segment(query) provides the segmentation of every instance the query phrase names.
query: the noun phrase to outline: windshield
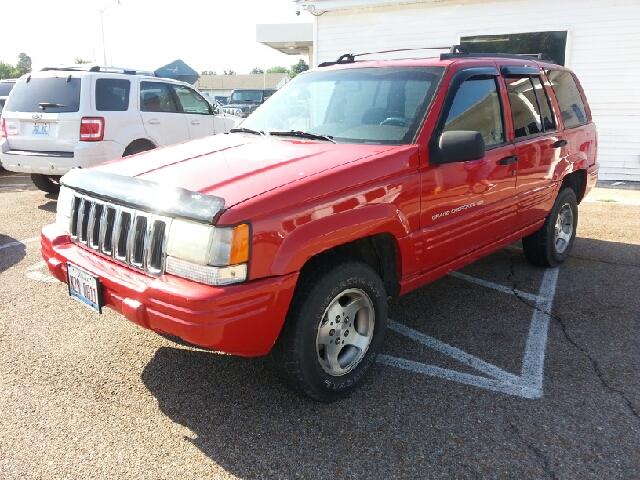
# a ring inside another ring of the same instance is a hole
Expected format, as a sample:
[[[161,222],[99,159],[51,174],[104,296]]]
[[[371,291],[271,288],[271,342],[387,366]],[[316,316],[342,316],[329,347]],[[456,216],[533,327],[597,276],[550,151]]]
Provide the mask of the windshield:
[[[262,91],[241,91],[237,92],[233,92],[230,99],[230,103],[242,103],[246,102],[251,103],[258,103],[262,102]]]
[[[265,132],[291,130],[329,136],[339,143],[405,144],[412,143],[431,102],[444,69],[440,67],[376,67],[338,70],[314,71],[299,75],[286,85],[242,123],[242,127]]]

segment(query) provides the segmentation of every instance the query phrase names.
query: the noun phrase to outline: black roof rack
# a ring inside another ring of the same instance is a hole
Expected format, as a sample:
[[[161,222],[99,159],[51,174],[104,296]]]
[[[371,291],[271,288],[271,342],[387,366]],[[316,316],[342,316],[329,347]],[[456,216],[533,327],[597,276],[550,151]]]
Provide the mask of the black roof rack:
[[[356,57],[368,55],[400,52],[405,51],[428,50],[449,50],[449,52],[440,54],[440,59],[442,60],[459,58],[480,57],[511,58],[518,59],[529,58],[533,58],[551,63],[555,63],[546,53],[532,54],[514,54],[492,53],[470,53],[467,48],[461,45],[454,45],[449,47],[429,47],[407,48],[373,52],[368,52],[356,54],[351,53],[341,55],[335,62],[323,62],[317,66],[324,67],[335,65],[356,63]]]
[[[356,62],[355,58],[361,56],[379,54],[391,53],[407,51],[428,50],[448,50],[453,53],[453,48],[464,48],[458,45],[451,47],[448,46],[444,47],[429,47],[407,48],[395,49],[383,51],[370,52],[366,52],[357,54],[344,54],[339,57],[335,62],[324,62],[317,66],[321,67],[325,67],[338,64],[348,64]]]
[[[439,56],[441,60],[460,58],[472,58],[479,57],[500,58],[523,59],[535,59],[555,64],[556,62],[545,53],[529,54],[517,54],[495,53],[472,53],[467,50],[466,47],[459,45],[454,45],[449,53],[443,53]],[[458,51],[452,51],[457,47],[458,47]]]
[[[39,71],[76,71],[81,72],[83,71],[92,72],[115,73],[133,75],[142,75],[158,77],[156,73],[152,71],[131,69],[132,68],[125,68],[109,66],[105,66],[85,64],[77,64],[79,65],[51,67],[44,67]]]

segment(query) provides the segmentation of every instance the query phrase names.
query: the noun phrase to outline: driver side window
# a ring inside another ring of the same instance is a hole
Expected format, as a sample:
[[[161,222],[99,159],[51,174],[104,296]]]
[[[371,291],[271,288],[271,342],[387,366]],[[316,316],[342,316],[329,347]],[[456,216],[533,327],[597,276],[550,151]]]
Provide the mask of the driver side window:
[[[477,131],[481,133],[486,147],[502,144],[505,140],[501,106],[497,84],[495,78],[475,79],[471,78],[465,81],[460,87],[457,92],[447,118],[443,132],[450,131]]]

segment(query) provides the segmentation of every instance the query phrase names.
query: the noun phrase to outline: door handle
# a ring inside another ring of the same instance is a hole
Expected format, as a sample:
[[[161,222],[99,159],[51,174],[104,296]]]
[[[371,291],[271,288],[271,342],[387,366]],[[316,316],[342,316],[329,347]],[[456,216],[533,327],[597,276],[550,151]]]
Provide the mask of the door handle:
[[[160,120],[154,118],[149,120],[148,119],[148,123],[154,125],[160,124],[161,123]]]
[[[517,162],[518,161],[518,157],[517,155],[513,155],[513,156],[506,157],[499,160],[499,164],[502,165],[506,165]]]
[[[559,148],[567,145],[568,143],[568,141],[566,140],[557,140],[553,145],[554,148]]]
[[[194,119],[194,120],[191,121],[191,124],[194,125],[200,125],[200,122],[199,121]]]

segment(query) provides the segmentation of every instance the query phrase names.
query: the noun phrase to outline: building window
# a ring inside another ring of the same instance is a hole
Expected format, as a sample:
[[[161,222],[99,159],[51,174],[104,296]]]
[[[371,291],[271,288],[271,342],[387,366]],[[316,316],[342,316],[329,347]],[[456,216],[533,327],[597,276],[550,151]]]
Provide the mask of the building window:
[[[559,65],[565,65],[565,56],[567,36],[567,31],[548,31],[546,32],[517,33],[498,35],[482,35],[463,37],[461,39],[461,45],[467,48],[470,52],[477,53],[497,53],[520,54],[532,54],[545,53]]]

